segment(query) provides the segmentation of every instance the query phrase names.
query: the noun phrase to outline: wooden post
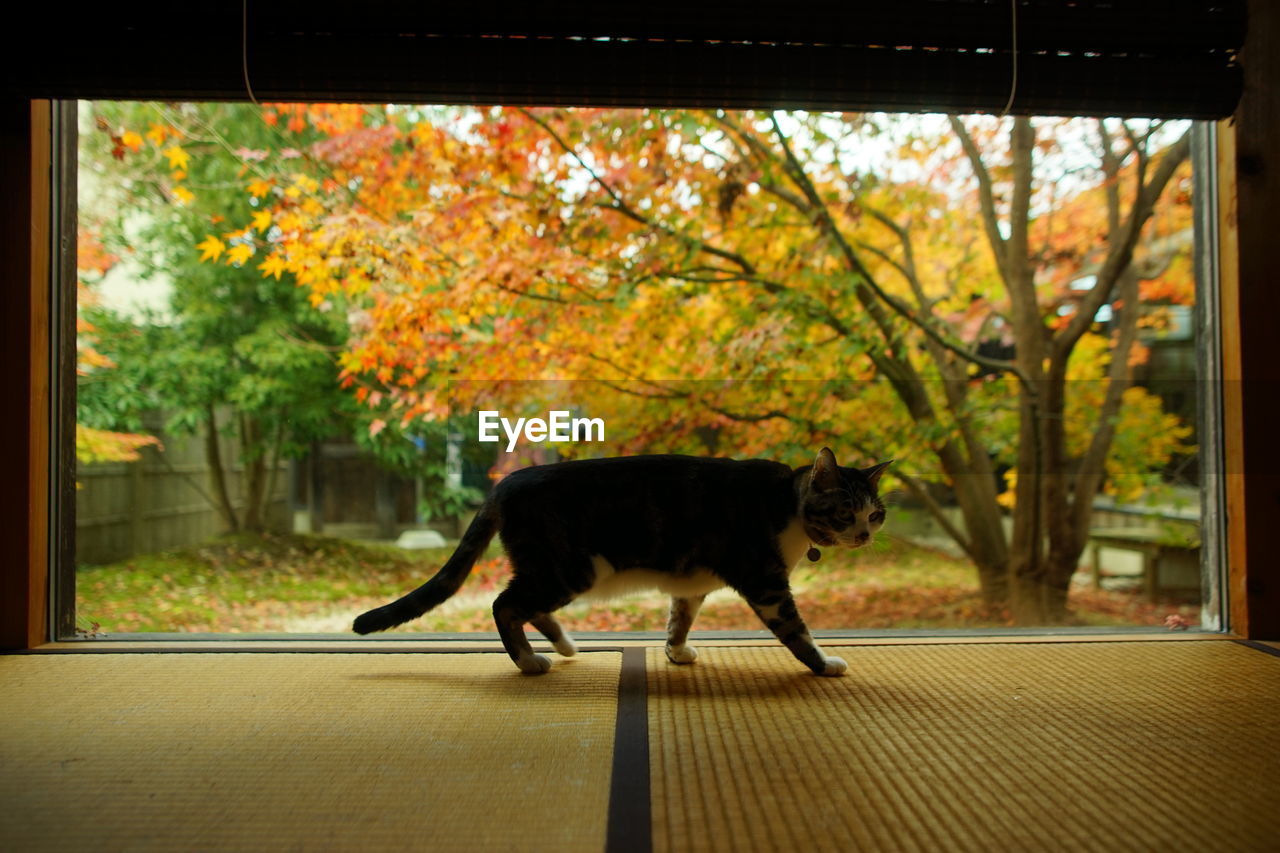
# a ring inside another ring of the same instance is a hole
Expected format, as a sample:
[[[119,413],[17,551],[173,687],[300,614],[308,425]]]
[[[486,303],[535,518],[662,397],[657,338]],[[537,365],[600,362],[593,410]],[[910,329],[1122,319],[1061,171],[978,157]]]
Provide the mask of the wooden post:
[[[0,420],[0,481],[4,484],[0,515],[0,648],[13,649],[39,646],[49,638],[49,604],[50,396],[50,311],[49,290],[51,254],[51,103],[5,96],[0,101],[0,231],[0,287],[5,295],[5,310],[1,312],[0,359],[6,366],[9,392],[13,400],[9,416]]]
[[[1248,32],[1241,58],[1245,76],[1244,93],[1233,120],[1219,124],[1220,264],[1224,386],[1223,391],[1227,518],[1229,630],[1252,639],[1280,639],[1280,520],[1280,443],[1275,440],[1275,424],[1280,421],[1280,361],[1277,357],[1276,318],[1280,316],[1280,287],[1276,287],[1277,251],[1276,235],[1280,230],[1280,86],[1280,6],[1266,0],[1250,0]]]

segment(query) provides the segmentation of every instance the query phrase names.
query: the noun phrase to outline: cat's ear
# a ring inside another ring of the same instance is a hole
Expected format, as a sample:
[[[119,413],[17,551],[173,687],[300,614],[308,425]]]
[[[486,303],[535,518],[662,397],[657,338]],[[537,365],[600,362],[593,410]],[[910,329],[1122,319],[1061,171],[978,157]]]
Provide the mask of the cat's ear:
[[[860,469],[860,473],[864,476],[873,487],[878,487],[878,483],[884,471],[895,460],[888,460],[865,469]]]
[[[824,446],[817,456],[813,465],[810,483],[812,488],[820,490],[829,490],[840,487],[840,480],[839,467],[832,451]]]

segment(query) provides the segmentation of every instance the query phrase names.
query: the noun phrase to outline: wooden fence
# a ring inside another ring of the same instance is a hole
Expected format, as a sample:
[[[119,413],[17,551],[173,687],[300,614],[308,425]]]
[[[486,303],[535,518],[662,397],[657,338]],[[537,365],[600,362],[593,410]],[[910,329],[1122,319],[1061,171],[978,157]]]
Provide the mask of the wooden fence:
[[[76,474],[76,564],[99,564],[121,560],[137,554],[166,550],[200,542],[222,531],[223,524],[212,503],[205,496],[211,492],[202,436],[163,437],[164,451],[145,447],[140,462],[81,465]],[[266,515],[270,529],[286,530],[290,527],[289,504],[290,475],[288,463],[281,463]],[[229,493],[238,499],[243,475],[236,441],[224,439],[221,446]],[[236,500],[237,509],[243,509],[243,501]]]

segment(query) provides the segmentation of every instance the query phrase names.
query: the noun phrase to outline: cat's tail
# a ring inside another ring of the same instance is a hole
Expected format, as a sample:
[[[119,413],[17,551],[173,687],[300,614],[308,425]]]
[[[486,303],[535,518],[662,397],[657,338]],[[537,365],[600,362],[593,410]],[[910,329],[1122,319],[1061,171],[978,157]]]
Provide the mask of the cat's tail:
[[[397,626],[420,616],[442,603],[456,593],[469,574],[472,567],[485,550],[498,528],[498,513],[496,507],[487,502],[482,507],[465,532],[457,548],[442,568],[423,585],[395,601],[362,614],[355,619],[352,630],[362,635],[385,630]]]

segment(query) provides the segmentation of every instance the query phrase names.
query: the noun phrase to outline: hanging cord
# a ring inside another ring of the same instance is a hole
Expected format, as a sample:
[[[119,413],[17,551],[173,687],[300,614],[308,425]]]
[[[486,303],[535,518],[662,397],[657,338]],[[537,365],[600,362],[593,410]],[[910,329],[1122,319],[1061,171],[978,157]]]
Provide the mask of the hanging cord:
[[[251,103],[260,106],[250,83],[247,48],[248,40],[248,0],[242,0],[242,71],[245,88]]]
[[[1007,102],[997,118],[1003,119],[1009,112],[1014,102],[1017,90],[1018,74],[1017,13],[1017,0],[1011,0],[1011,40],[1012,68],[1011,83]]]

